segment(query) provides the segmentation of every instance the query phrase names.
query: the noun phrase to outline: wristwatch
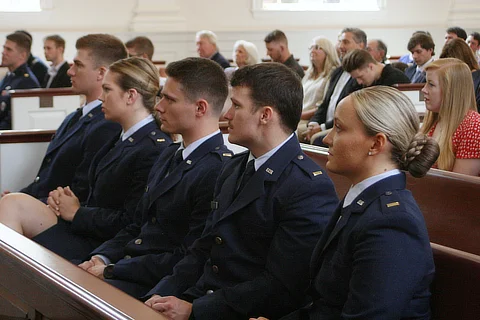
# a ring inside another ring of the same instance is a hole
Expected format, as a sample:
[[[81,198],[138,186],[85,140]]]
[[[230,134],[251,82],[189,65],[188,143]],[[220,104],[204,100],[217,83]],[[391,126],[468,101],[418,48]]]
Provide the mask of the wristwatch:
[[[113,279],[114,277],[113,273],[113,269],[115,265],[113,264],[109,264],[104,268],[103,273],[103,277],[106,279]]]

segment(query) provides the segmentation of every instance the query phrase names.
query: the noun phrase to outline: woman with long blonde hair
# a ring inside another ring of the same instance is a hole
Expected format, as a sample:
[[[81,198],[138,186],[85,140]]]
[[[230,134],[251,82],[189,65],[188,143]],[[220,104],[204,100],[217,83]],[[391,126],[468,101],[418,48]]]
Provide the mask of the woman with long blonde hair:
[[[435,166],[439,169],[477,176],[480,174],[480,115],[477,111],[471,71],[465,63],[455,58],[447,58],[434,61],[426,67],[427,82],[422,90],[425,97],[426,113],[422,132],[431,136],[440,144],[440,155]]]

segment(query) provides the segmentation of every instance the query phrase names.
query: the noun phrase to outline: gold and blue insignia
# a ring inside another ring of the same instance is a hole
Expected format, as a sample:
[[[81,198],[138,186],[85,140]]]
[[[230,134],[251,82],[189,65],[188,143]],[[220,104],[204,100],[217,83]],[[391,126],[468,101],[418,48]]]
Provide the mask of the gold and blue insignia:
[[[165,139],[161,138],[163,139],[158,139],[155,141],[160,142],[165,142]]]
[[[392,202],[385,205],[388,207],[388,208],[396,206],[399,206],[400,204],[400,203],[396,201],[397,202]]]
[[[135,140],[131,137],[128,138],[129,142],[133,142]]]
[[[268,168],[266,168],[266,172],[271,175],[272,175],[274,171],[272,169]]]
[[[192,161],[190,159],[185,162],[190,165],[191,163],[192,165]]]
[[[304,158],[304,156],[302,155],[298,155],[297,158],[299,160],[303,160]]]
[[[219,205],[220,204],[216,201],[211,201],[211,209],[214,210],[218,209]]]
[[[223,153],[222,155],[225,157],[232,157],[232,154],[230,153]]]
[[[92,118],[93,116],[92,112],[91,114],[90,112],[88,115],[89,118]]]
[[[357,201],[357,204],[361,206],[364,204],[364,201],[360,199],[360,200]]]
[[[323,173],[322,171],[316,171],[312,173],[314,177],[320,175],[324,174]]]
[[[26,72],[24,75],[25,78],[28,78],[29,76],[28,72],[27,74]]]

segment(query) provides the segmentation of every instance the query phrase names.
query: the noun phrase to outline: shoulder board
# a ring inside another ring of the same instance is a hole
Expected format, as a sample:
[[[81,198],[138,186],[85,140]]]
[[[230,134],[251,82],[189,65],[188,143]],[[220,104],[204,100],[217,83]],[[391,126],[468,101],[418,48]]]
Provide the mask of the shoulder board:
[[[386,214],[395,212],[400,211],[404,209],[403,200],[396,191],[386,191],[380,196],[381,208],[382,212]]]
[[[317,178],[321,176],[326,175],[325,171],[317,164],[306,155],[302,152],[300,153],[294,157],[292,161],[309,176],[313,179],[313,178]]]

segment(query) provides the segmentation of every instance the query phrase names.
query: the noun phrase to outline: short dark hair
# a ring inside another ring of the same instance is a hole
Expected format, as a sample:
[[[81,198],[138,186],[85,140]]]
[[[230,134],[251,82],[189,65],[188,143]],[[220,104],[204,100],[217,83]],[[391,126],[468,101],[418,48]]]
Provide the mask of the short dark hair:
[[[366,33],[362,30],[358,28],[347,27],[342,30],[340,34],[342,34],[348,32],[353,34],[354,41],[358,44],[359,43],[363,43],[366,47],[367,43],[367,37]]]
[[[407,46],[408,50],[411,51],[418,45],[422,48],[426,50],[432,49],[432,56],[435,55],[434,48],[435,50],[435,44],[431,36],[428,35],[423,33],[415,33],[410,39]]]
[[[21,32],[15,32],[8,35],[7,35],[6,39],[13,42],[20,48],[27,53],[27,58],[30,53],[31,47],[31,40],[28,36]]]
[[[289,68],[282,64],[281,63],[264,63],[246,66],[239,69],[234,73],[231,82],[231,87],[245,87],[250,89],[251,98],[255,106],[255,111],[264,106],[271,106],[279,113],[282,124],[286,132],[294,132],[296,129],[301,116],[303,99],[303,88],[300,77]]]
[[[29,38],[31,42],[33,42],[33,38],[31,34],[28,31],[24,30],[16,30],[15,33],[20,33],[25,35]]]
[[[63,39],[60,35],[56,35],[50,35],[44,38],[44,41],[52,41],[55,43],[56,47],[60,47],[65,49],[65,42],[64,37]]]
[[[378,39],[376,39],[377,43],[377,48],[384,51],[384,53],[382,57],[382,62],[385,62],[387,54],[387,46],[382,40]]]
[[[467,34],[466,32],[463,28],[456,26],[452,27],[450,27],[445,31],[448,33],[453,33],[457,35],[458,37],[463,39],[464,40],[468,39],[467,38]]]
[[[215,114],[220,115],[228,94],[228,83],[223,68],[215,62],[209,59],[192,57],[169,63],[166,69],[166,73],[168,77],[173,79],[181,84],[181,89],[189,101],[193,102],[200,98],[206,99],[212,106]]]
[[[471,34],[470,32],[470,36],[472,36],[474,40],[478,41],[480,45],[480,33],[476,32],[472,32]]]
[[[283,42],[287,44],[288,46],[288,41],[286,36],[285,33],[280,30],[276,29],[269,33],[268,33],[264,39],[265,44],[266,43],[275,42]]]
[[[84,36],[83,36],[76,41],[76,49],[86,49],[90,50],[90,55],[93,56],[95,65],[97,67],[103,66],[107,67],[111,64],[121,59],[127,58],[128,54],[125,46],[121,40],[116,37],[112,35],[106,34],[89,34]]]
[[[342,60],[342,67],[345,71],[349,73],[355,70],[364,68],[370,63],[376,64],[378,63],[368,51],[361,49],[354,49],[347,53]]]
[[[144,36],[138,36],[126,42],[125,45],[128,48],[133,48],[139,54],[143,54],[145,53],[147,55],[148,59],[153,60],[154,46],[151,40],[148,38]]]

